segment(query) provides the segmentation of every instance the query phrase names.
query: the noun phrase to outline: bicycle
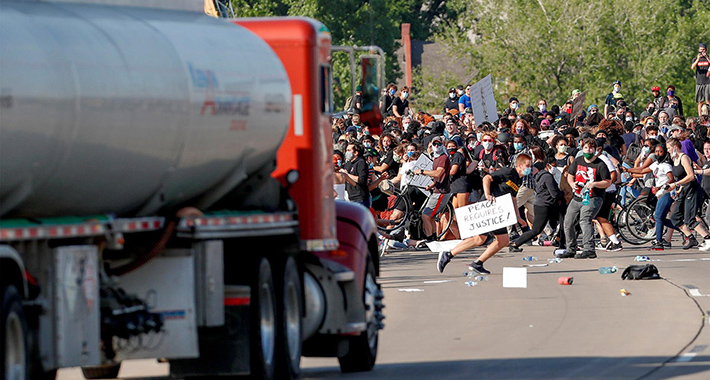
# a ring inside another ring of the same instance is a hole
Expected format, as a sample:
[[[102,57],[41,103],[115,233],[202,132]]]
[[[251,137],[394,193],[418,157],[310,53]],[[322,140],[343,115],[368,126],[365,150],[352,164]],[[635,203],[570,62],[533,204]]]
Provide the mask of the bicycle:
[[[414,203],[407,190],[403,190],[395,189],[396,199],[381,213],[389,215],[393,211],[398,204],[403,203],[405,209],[402,216],[385,227],[377,225],[380,233],[394,235],[403,235],[405,230],[409,230],[411,238],[415,239],[419,239],[425,236],[423,225],[421,217],[425,205],[424,201],[415,211]],[[454,210],[450,199],[444,208],[433,217],[438,227],[436,236],[437,240],[442,238],[449,231],[453,221]],[[409,185],[415,188],[421,188],[411,185]]]

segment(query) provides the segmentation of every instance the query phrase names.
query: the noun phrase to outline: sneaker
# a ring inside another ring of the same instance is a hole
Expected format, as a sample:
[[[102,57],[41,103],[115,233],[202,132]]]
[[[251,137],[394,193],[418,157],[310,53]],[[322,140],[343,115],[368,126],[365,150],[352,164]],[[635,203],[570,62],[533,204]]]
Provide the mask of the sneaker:
[[[650,249],[653,250],[658,251],[662,251],[664,250],[664,246],[663,243],[655,241],[654,241]]]
[[[468,269],[472,271],[478,272],[480,274],[490,274],[490,271],[486,270],[483,266],[483,264],[476,264],[475,260],[474,262],[473,262],[469,265]]]
[[[573,258],[575,255],[574,251],[569,250],[565,250],[565,253],[559,255],[555,255],[556,257],[561,258]]]
[[[380,244],[379,251],[380,258],[381,257],[382,257],[386,254],[389,243],[389,239],[383,238]]]
[[[597,258],[595,251],[583,251],[585,252],[578,253],[575,255],[574,256],[575,259],[592,259]]]
[[[447,251],[444,251],[439,253],[437,264],[437,268],[440,273],[444,273],[443,272],[446,266],[451,260],[453,256],[452,256],[451,252]]]
[[[666,249],[670,249],[672,246],[671,242],[663,240],[662,242],[661,240],[661,243],[665,250]]]
[[[603,241],[597,241],[596,245],[595,246],[596,249],[606,249],[606,246],[601,242]]]
[[[519,252],[523,252],[523,249],[512,245],[510,245],[508,249],[511,253],[515,252],[515,253]]]
[[[608,245],[607,244],[606,250],[609,252],[614,252],[621,251],[623,248],[621,244],[622,243],[612,243]]]
[[[710,239],[705,239],[704,242],[703,246],[700,247],[699,250],[704,251],[710,251]]]
[[[698,246],[699,244],[694,235],[692,235],[686,239],[684,246],[682,248],[685,250]]]

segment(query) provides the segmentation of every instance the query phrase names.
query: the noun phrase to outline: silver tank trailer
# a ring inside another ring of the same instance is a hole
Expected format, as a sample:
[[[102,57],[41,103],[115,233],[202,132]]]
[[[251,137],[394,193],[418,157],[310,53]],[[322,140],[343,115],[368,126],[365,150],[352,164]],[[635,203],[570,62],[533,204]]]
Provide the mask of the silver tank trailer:
[[[245,29],[225,21],[190,12],[82,4],[0,1],[0,216],[41,217],[111,213],[118,215],[146,215],[199,198],[207,206],[263,168],[272,165],[289,124],[291,97],[289,81],[281,62],[264,41]]]

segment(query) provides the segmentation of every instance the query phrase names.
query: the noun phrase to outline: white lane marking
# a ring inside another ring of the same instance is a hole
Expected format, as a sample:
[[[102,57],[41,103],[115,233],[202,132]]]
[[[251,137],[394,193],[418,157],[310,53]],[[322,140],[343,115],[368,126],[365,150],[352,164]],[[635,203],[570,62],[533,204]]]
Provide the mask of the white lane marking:
[[[427,284],[433,284],[444,283],[451,282],[451,280],[433,280],[429,281],[425,281],[422,283]]]
[[[700,293],[698,289],[690,289],[688,290],[691,295],[695,297],[705,297],[710,296],[710,295],[704,295]]]
[[[423,292],[423,289],[413,289],[409,288],[407,289],[398,289],[398,291],[403,292]]]
[[[688,362],[692,360],[693,358],[697,356],[697,353],[686,353],[681,355],[674,361],[679,362]]]

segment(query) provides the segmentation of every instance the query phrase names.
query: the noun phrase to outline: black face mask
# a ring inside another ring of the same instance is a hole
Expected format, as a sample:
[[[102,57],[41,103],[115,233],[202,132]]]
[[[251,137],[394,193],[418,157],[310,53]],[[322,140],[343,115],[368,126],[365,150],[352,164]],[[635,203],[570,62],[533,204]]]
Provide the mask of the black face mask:
[[[665,154],[661,156],[657,156],[656,159],[658,163],[661,163],[666,161],[667,159],[667,151]]]
[[[452,157],[456,152],[458,150],[453,149],[451,150],[449,150],[449,153]]]
[[[533,165],[533,166],[539,170],[537,171],[541,171],[545,169],[545,163],[543,162],[538,162]]]

